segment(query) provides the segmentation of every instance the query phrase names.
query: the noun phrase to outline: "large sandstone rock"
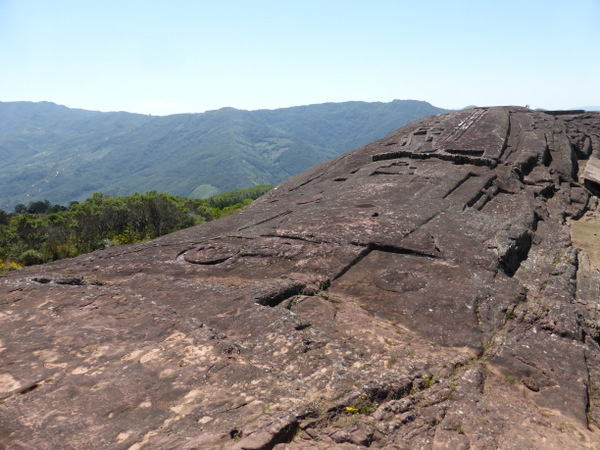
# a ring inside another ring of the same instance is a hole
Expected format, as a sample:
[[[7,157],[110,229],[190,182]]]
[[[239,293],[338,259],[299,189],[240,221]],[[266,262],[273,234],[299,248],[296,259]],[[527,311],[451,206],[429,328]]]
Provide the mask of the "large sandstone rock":
[[[569,222],[596,208],[597,200],[576,178],[589,157],[600,157],[600,114],[575,112],[553,115],[514,107],[473,109],[416,121],[376,142],[327,162],[283,183],[240,214],[136,246],[116,248],[0,276],[0,446],[11,448],[229,448],[233,449],[306,448],[588,448],[600,445],[600,354],[598,326],[600,275],[584,252],[571,245]]]

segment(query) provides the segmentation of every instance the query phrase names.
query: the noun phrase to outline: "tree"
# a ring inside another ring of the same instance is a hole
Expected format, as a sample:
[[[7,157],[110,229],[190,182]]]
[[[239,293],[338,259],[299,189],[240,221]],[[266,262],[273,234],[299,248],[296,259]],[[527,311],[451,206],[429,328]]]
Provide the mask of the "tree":
[[[0,209],[0,271],[4,270],[7,261],[14,263],[18,261],[26,265],[69,257],[103,248],[108,245],[134,244],[203,222],[213,220],[239,211],[252,202],[265,187],[260,186],[219,196],[218,202],[222,207],[215,206],[208,200],[183,198],[155,191],[114,198],[98,192],[81,203],[71,202],[68,209],[58,205],[52,205],[48,200],[31,202],[29,208],[22,204],[15,206],[15,214],[8,214]]]
[[[0,210],[0,225],[8,225],[10,220],[10,216],[5,212],[6,211]]]
[[[99,241],[101,240],[103,231],[101,217],[101,210],[94,193],[94,197],[88,199],[83,203],[72,206],[70,211],[75,221],[74,231],[76,240],[75,245],[80,253],[90,252],[99,248]]]
[[[43,264],[43,257],[40,252],[30,249],[25,251],[20,255],[19,260],[23,265],[27,266],[39,264]]]
[[[148,210],[148,225],[150,233],[155,237],[161,236],[177,229],[184,228],[193,224],[193,221],[189,216],[184,206],[176,201],[174,197],[164,193],[158,194],[155,190],[147,193],[144,197]]]
[[[47,240],[47,236],[45,233],[45,221],[37,215],[26,213],[15,218],[14,223],[15,230],[20,239],[25,245],[29,249],[38,248]]]
[[[31,214],[42,214],[46,213],[50,210],[52,206],[48,200],[44,200],[46,201],[42,201],[30,202],[28,208],[27,207],[27,212]]]

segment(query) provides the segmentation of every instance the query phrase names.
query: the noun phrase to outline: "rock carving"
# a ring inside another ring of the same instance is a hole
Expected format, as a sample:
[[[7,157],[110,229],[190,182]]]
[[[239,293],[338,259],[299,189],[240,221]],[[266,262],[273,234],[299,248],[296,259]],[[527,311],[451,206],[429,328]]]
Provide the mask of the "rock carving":
[[[580,111],[537,112],[518,107],[474,108],[415,121],[373,143],[337,157],[287,181],[237,215],[130,247],[117,247],[0,276],[0,448],[183,448],[187,449],[416,448],[590,448],[600,445],[600,398],[599,273],[584,250],[573,246],[569,225],[597,209],[597,197],[577,180],[586,163],[600,157],[600,114]]]

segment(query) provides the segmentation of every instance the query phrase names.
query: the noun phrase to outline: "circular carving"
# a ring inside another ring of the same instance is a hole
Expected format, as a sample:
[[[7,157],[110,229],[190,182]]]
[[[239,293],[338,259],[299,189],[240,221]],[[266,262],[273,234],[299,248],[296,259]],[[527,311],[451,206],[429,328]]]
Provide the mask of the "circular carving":
[[[225,261],[238,254],[240,250],[236,247],[228,244],[220,243],[211,243],[200,246],[195,249],[187,251],[184,255],[184,260],[189,263],[207,265],[214,265]]]
[[[420,274],[408,271],[402,271],[394,269],[387,269],[378,273],[378,274],[375,278],[375,282],[376,286],[387,291],[398,292],[397,293],[415,291],[421,289],[427,286],[427,280]]]

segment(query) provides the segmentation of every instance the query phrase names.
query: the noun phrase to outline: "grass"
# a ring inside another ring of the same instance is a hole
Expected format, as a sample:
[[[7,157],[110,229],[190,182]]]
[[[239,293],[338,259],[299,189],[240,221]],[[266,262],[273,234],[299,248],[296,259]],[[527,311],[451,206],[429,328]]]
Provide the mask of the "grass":
[[[353,406],[346,407],[346,412],[356,415],[369,415],[373,413],[377,409],[379,405],[377,402],[371,401],[369,397],[365,393],[359,397],[359,401]]]
[[[242,436],[242,434],[240,430],[234,429],[230,431],[230,437],[236,442],[240,441]]]
[[[447,383],[447,387],[451,389],[451,391],[456,391],[458,386],[458,382],[456,381],[452,381],[454,382],[449,382]]]
[[[429,375],[430,374],[425,374],[424,378],[425,378],[423,385],[423,388],[426,389],[430,388],[431,386],[437,382],[438,376],[437,374]]]

